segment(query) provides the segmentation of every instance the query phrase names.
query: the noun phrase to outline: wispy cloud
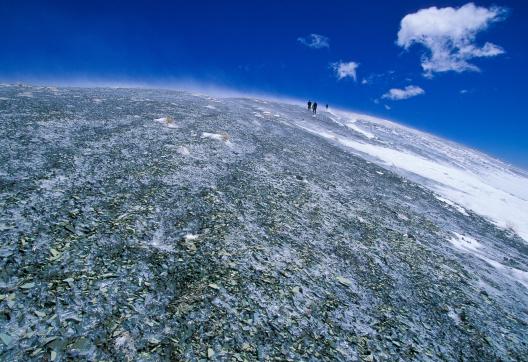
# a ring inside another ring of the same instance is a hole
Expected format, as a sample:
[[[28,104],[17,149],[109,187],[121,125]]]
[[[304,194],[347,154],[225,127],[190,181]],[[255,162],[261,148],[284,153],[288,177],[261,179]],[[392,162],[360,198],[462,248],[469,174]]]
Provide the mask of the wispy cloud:
[[[330,65],[335,72],[339,80],[349,77],[353,79],[354,79],[355,82],[357,80],[356,71],[360,64],[352,61],[350,62],[346,62],[338,61],[340,62],[331,63]]]
[[[377,83],[385,83],[394,81],[396,78],[400,78],[401,76],[396,74],[395,70],[391,70],[381,73],[372,73],[362,78],[361,84],[366,85],[373,85]]]
[[[303,37],[299,37],[297,40],[302,44],[308,47],[316,49],[327,48],[329,48],[329,38],[325,36],[318,34],[310,34],[307,36]]]
[[[425,92],[420,86],[409,85],[402,89],[394,88],[391,89],[381,97],[384,99],[397,100],[402,100],[406,99],[420,95],[425,94]]]
[[[504,8],[498,7],[485,8],[477,6],[471,2],[459,8],[447,7],[443,8],[431,7],[405,16],[401,21],[397,44],[406,49],[410,48],[413,44],[420,44],[428,49],[428,54],[422,55],[421,64],[426,76],[432,77],[433,73],[452,71],[458,72],[471,71],[480,71],[477,66],[468,61],[474,58],[495,56],[505,53],[500,46],[487,42],[482,47],[475,44],[476,35],[489,27],[492,23],[504,20],[507,12]]]

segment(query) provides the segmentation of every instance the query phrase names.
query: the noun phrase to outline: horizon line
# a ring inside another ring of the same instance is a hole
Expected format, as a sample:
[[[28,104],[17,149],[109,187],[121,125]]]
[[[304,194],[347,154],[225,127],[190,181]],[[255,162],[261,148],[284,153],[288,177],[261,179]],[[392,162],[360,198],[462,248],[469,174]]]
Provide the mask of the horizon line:
[[[23,80],[16,80],[11,79],[7,80],[0,78],[0,86],[31,86],[90,89],[96,88],[119,89],[167,90],[175,91],[179,91],[223,98],[242,98],[267,100],[279,103],[303,106],[308,102],[295,97],[252,90],[243,90],[233,87],[198,81],[193,79],[177,80],[168,83],[164,83],[141,81],[119,81],[74,79],[52,80],[47,79]],[[331,108],[341,112],[352,113],[377,119],[377,120],[388,122],[416,131],[427,134],[445,141],[451,142],[494,159],[508,166],[523,172],[528,172],[528,167],[506,160],[499,156],[469,145],[429,131],[418,128],[404,121],[391,119],[366,112],[344,107],[333,107]]]

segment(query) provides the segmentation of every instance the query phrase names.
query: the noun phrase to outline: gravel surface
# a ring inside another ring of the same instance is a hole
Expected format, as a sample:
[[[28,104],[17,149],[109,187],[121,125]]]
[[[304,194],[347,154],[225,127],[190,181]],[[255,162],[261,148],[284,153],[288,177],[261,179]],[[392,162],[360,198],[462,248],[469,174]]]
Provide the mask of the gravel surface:
[[[304,107],[246,98],[219,98],[167,90],[54,88],[19,86],[1,86],[0,99],[0,361],[117,360],[121,361],[200,360],[252,361],[325,360],[400,361],[465,360],[469,361],[528,360],[528,246],[522,239],[470,211],[462,213],[442,202],[428,189],[347,151],[340,145],[304,130],[302,125],[322,125],[337,132],[345,132],[322,112],[314,118]],[[471,252],[477,239],[481,258]]]

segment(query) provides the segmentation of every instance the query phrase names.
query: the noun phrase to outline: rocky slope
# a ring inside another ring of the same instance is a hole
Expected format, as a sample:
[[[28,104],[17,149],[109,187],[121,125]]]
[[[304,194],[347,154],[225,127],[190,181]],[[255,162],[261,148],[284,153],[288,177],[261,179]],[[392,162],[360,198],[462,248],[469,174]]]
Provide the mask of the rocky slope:
[[[379,135],[358,121],[346,124],[338,113],[321,112],[315,117],[302,107],[253,99],[222,99],[171,91],[127,89],[61,89],[3,85],[0,91],[0,360],[7,360],[199,360],[423,360],[528,360],[528,244],[514,232],[432,191],[416,172],[410,177],[389,167],[381,167],[368,152],[359,157],[349,142],[373,143]]]

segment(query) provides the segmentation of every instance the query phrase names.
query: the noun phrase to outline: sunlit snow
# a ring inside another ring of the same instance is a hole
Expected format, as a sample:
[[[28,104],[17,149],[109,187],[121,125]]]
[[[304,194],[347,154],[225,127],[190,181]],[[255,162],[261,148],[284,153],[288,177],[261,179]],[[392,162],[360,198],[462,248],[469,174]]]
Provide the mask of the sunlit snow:
[[[484,261],[495,268],[500,273],[511,279],[520,283],[528,289],[528,272],[520,270],[519,269],[507,266],[494,260],[488,256],[484,247],[482,244],[472,237],[460,234],[455,232],[453,237],[450,240],[451,244],[456,248],[465,252],[468,252]]]
[[[353,113],[339,112],[339,120],[343,125],[347,124],[346,114],[352,122],[359,118],[372,132],[374,137],[360,138],[351,133],[337,133],[329,127],[319,124],[302,123],[297,125],[312,133],[336,142],[387,168],[411,178],[438,193],[445,199],[488,218],[498,226],[505,229],[511,229],[528,242],[528,177],[526,173],[476,151],[388,121],[368,116],[359,116]],[[332,113],[330,118],[335,122],[336,113]],[[461,209],[454,206],[458,211],[465,213]]]

